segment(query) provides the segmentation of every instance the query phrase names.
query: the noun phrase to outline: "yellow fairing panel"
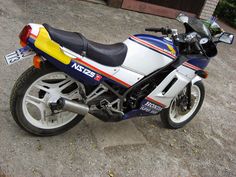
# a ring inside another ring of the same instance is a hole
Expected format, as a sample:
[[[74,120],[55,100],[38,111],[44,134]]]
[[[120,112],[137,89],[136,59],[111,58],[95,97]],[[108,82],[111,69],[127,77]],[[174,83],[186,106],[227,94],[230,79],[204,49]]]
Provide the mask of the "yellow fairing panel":
[[[46,29],[42,27],[41,27],[39,31],[39,34],[35,41],[34,45],[39,49],[46,53],[52,57],[56,59],[66,65],[70,63],[71,59],[70,57],[66,55],[61,51],[60,46],[59,44],[51,40],[49,35]]]

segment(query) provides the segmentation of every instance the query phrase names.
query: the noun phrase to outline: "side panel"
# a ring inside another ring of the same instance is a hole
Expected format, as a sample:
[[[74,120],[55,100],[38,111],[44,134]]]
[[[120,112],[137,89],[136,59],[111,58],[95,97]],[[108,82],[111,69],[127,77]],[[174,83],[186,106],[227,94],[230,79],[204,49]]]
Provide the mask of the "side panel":
[[[147,99],[151,100],[158,105],[163,108],[168,108],[170,104],[174,97],[178,95],[187,85],[192,79],[196,77],[195,70],[184,66],[180,66],[175,70],[170,73],[156,88],[156,89],[151,92],[146,98]]]
[[[96,85],[100,84],[101,81],[105,81],[112,82],[127,88],[131,86],[144,77],[144,76],[135,72],[122,67],[111,67],[100,64],[88,58],[79,55],[61,46],[57,43],[50,39],[50,37],[44,27],[40,25],[32,25],[31,23],[32,30],[35,34],[31,34],[28,40],[28,45],[29,45],[50,62],[63,71],[72,77],[80,81],[86,82],[87,84]]]
[[[145,42],[133,36],[131,40],[131,38],[123,42],[128,46],[128,50],[126,58],[122,66],[133,71],[141,74],[142,75],[147,75],[156,70],[166,65],[172,61],[176,57],[172,55],[171,54],[164,51],[160,47],[160,49],[155,46],[151,44],[150,43],[150,47],[143,45],[147,42]],[[156,48],[156,49],[160,51],[158,52],[154,50],[150,49],[151,46]],[[141,42],[144,42],[142,46]]]

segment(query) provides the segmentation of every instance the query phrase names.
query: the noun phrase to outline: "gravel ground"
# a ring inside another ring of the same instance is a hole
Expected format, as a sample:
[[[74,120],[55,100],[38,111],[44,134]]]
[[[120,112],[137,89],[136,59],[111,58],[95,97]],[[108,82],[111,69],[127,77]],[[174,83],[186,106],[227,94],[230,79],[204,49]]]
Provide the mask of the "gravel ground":
[[[21,130],[14,122],[9,110],[9,96],[14,83],[21,73],[33,63],[29,60],[20,62],[12,66],[6,66],[3,57],[0,61],[0,116],[1,120],[0,127],[0,176],[30,177],[34,176],[47,177],[55,176],[106,177],[106,176],[125,177],[178,176],[219,176],[236,177],[236,124],[235,120],[236,108],[236,79],[235,75],[236,61],[236,45],[231,46],[219,44],[219,55],[213,59],[208,68],[209,78],[205,81],[206,91],[206,97],[203,107],[195,119],[182,129],[170,130],[163,128],[158,116],[128,120],[120,124],[97,123],[98,130],[91,121],[93,117],[89,116],[71,130],[58,136],[41,138],[30,135]],[[0,57],[19,47],[18,33],[27,22],[48,23],[56,27],[73,31],[79,31],[92,40],[104,43],[112,43],[125,40],[129,34],[142,33],[145,27],[155,27],[169,26],[183,30],[179,23],[170,19],[118,9],[110,8],[104,5],[73,0],[43,0],[39,1],[35,0],[30,1],[22,0],[0,0]],[[224,26],[227,31],[236,33],[234,29]],[[130,140],[126,134],[132,135],[136,141]],[[115,144],[119,139],[123,141]]]

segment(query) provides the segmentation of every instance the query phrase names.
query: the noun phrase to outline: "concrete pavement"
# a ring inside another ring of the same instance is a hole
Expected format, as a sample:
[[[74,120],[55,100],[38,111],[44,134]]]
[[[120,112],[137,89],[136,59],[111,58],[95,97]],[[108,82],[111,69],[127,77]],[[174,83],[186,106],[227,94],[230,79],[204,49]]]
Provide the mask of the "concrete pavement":
[[[201,110],[194,120],[182,129],[174,130],[163,129],[158,116],[128,120],[118,124],[103,123],[98,120],[93,120],[92,116],[87,117],[70,131],[58,136],[42,138],[32,136],[24,132],[15,124],[9,111],[9,96],[14,83],[21,73],[33,63],[29,60],[10,66],[6,66],[3,57],[0,61],[0,150],[0,176],[29,177],[35,176],[46,177],[72,176],[87,177],[104,177],[108,176],[125,177],[199,176],[226,176],[232,177],[236,176],[236,123],[235,119],[236,109],[236,79],[235,75],[236,61],[236,47],[220,44],[219,49],[219,54],[208,66],[209,78],[205,81],[206,91],[206,96],[204,104]],[[182,30],[182,26],[174,20],[118,9],[110,8],[101,4],[96,4],[75,0],[28,1],[24,0],[0,0],[0,57],[20,47],[18,35],[24,25],[30,22],[39,23],[48,23],[55,27],[73,31],[78,31],[82,33],[89,39],[104,43],[112,43],[125,40],[129,34],[143,33],[145,27],[157,27],[168,26]],[[226,26],[227,31],[235,32],[236,31]]]

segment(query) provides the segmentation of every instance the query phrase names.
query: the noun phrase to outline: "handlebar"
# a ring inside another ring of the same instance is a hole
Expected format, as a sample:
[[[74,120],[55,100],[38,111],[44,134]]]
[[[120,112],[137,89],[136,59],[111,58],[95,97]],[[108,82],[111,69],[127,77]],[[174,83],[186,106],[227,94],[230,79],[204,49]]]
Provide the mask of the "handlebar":
[[[145,31],[156,32],[160,32],[165,35],[172,34],[172,30],[168,28],[162,28],[164,27],[160,28],[146,28]]]
[[[184,37],[182,42],[188,45],[186,47],[187,51],[191,51],[193,46],[194,46],[195,50],[204,52],[202,48],[199,44],[199,42],[198,38],[197,33],[191,33],[185,36]],[[179,38],[177,41],[177,35],[178,35],[176,30],[174,30],[167,28],[163,28],[163,27],[161,28],[145,28],[145,31],[156,32],[154,33],[160,32],[164,35],[166,35],[171,34],[175,42],[175,44],[178,44],[179,40]]]

